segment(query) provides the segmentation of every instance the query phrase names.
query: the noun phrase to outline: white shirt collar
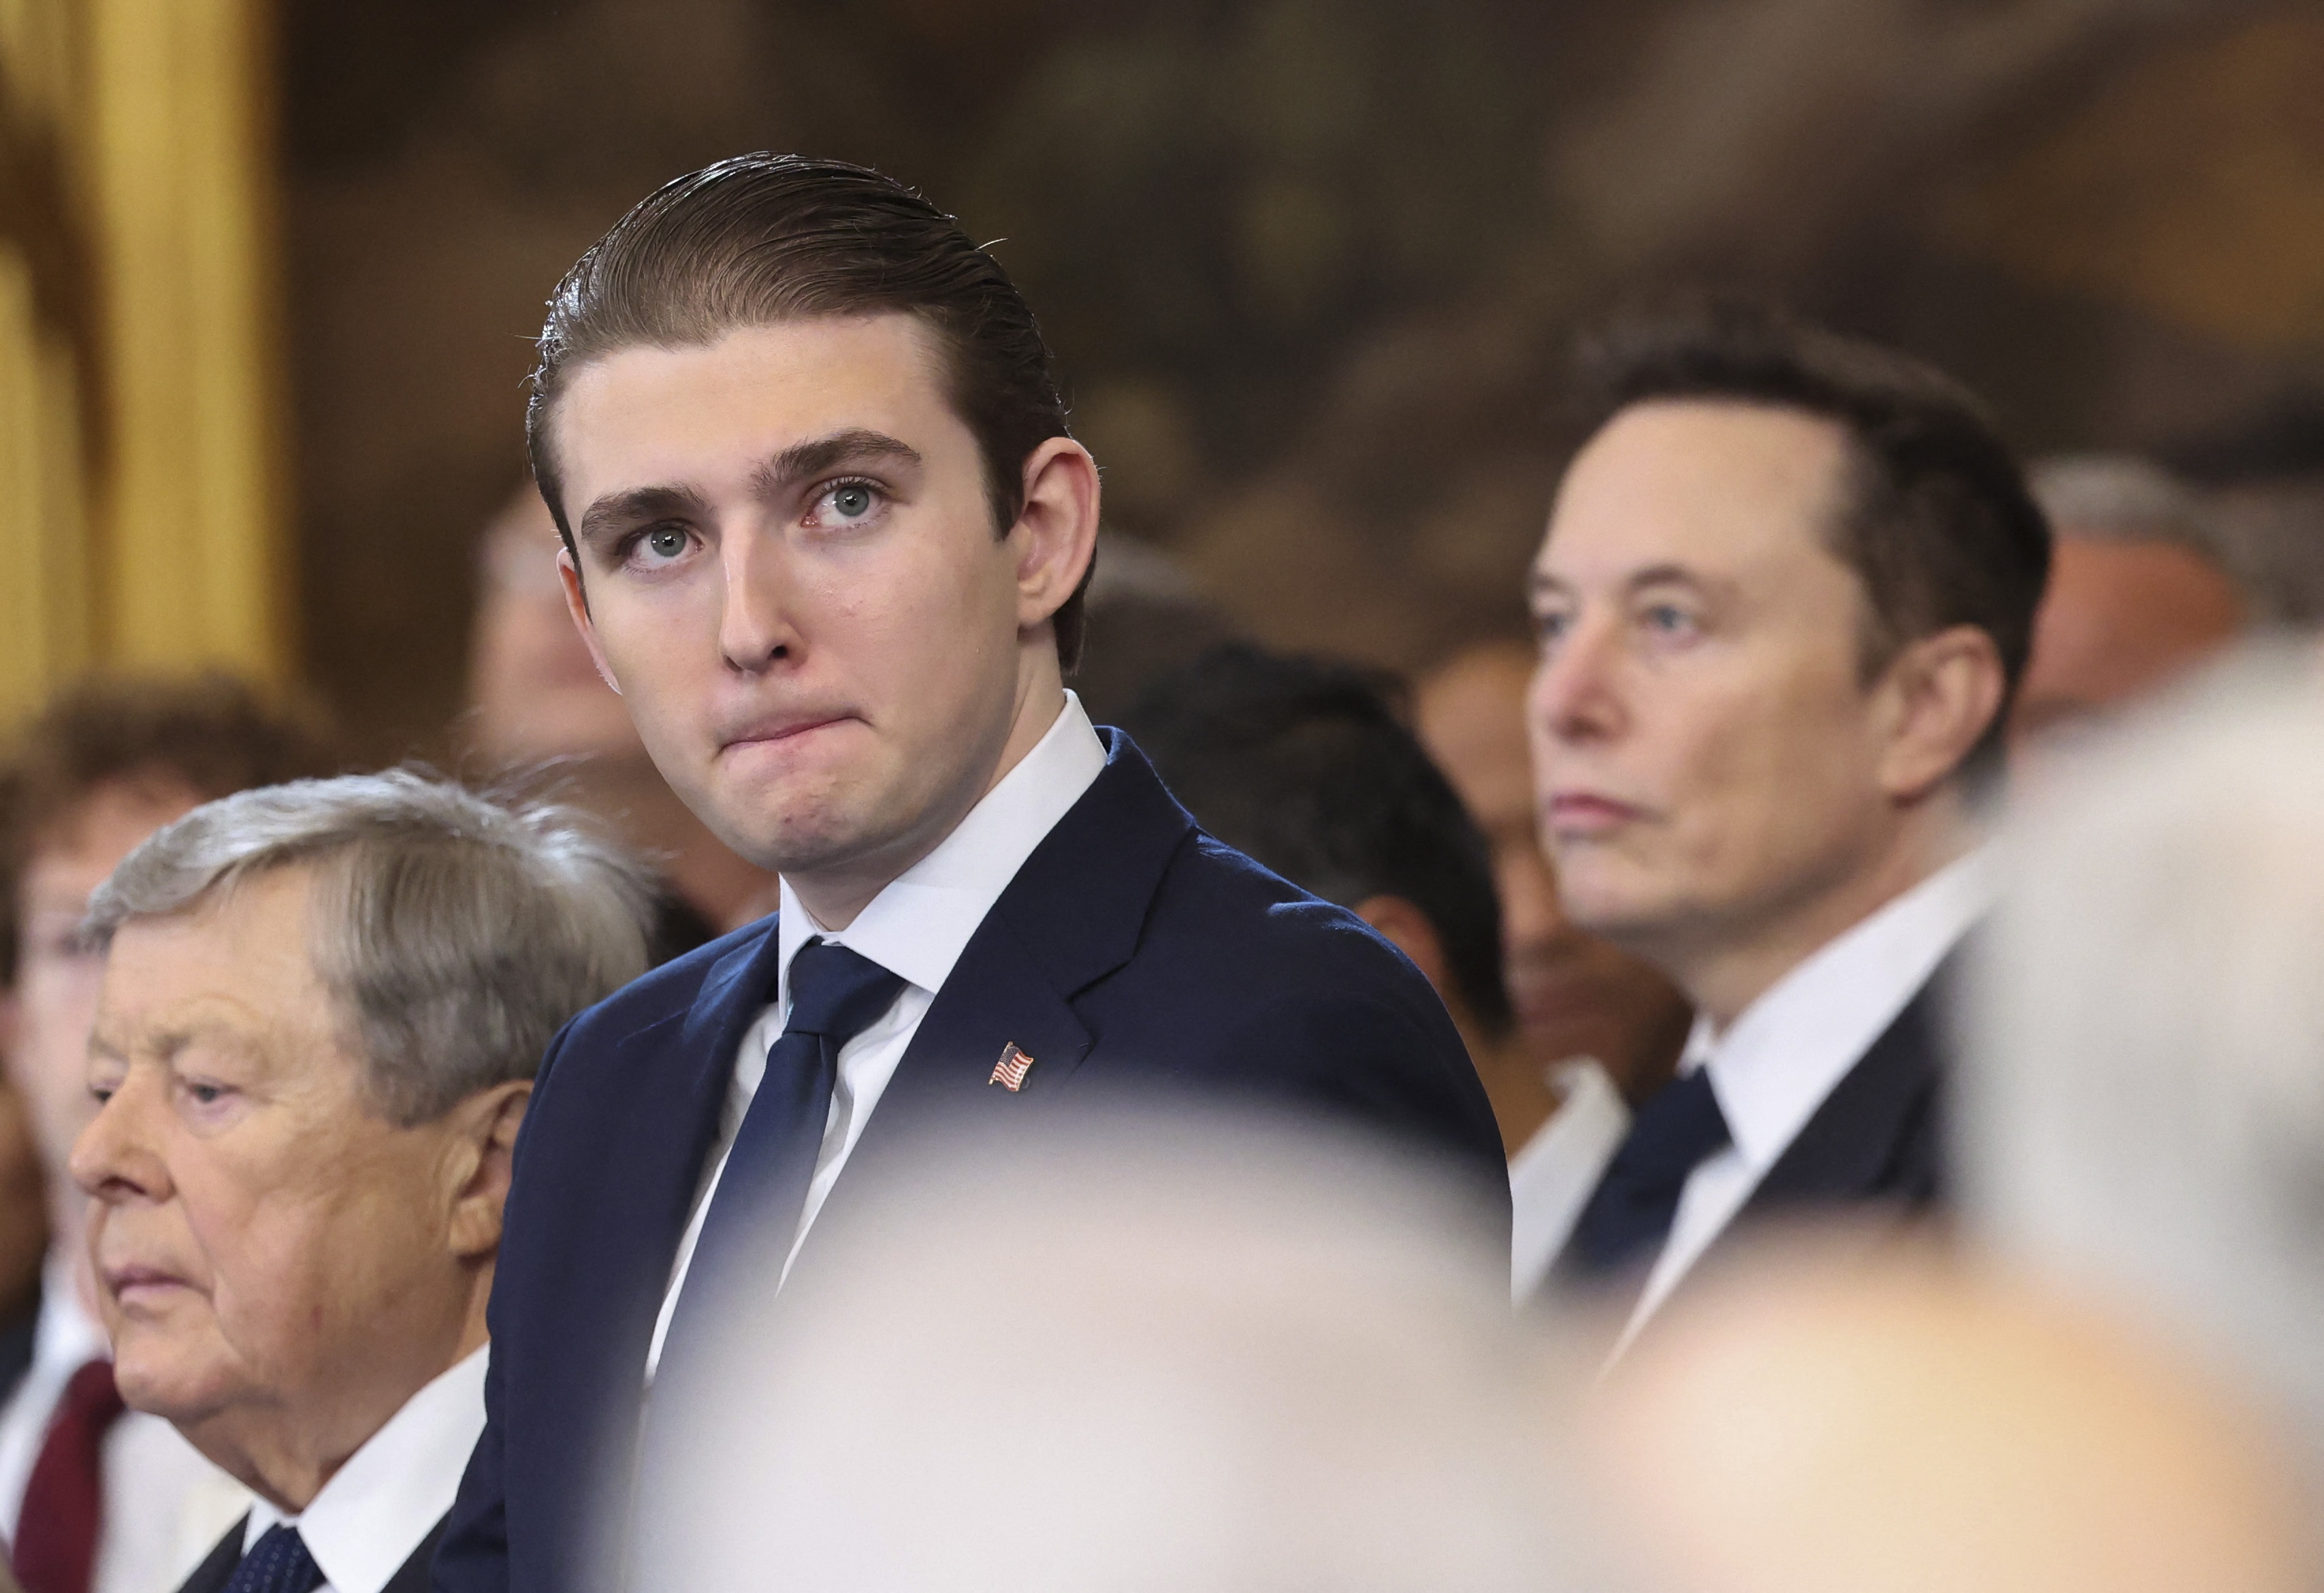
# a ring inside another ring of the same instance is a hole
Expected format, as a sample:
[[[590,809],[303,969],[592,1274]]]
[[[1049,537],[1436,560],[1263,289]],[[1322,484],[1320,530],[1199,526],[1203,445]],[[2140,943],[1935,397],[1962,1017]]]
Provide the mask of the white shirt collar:
[[[51,1248],[43,1264],[41,1300],[34,1334],[34,1360],[37,1365],[61,1367],[68,1375],[90,1360],[111,1358],[110,1342],[101,1324],[89,1316],[80,1299],[72,1257],[60,1246]]]
[[[285,1523],[296,1528],[334,1593],[380,1593],[451,1507],[467,1462],[485,1423],[484,1392],[489,1349],[482,1347],[426,1385],[345,1462],[297,1517],[286,1517],[263,1499],[254,1502],[244,1533],[245,1553],[271,1526]]]
[[[787,1009],[788,970],[799,948],[816,935],[844,944],[928,993],[940,990],[966,945],[1025,861],[1102,771],[1107,754],[1075,693],[1066,691],[1063,708],[1048,731],[930,853],[884,888],[843,933],[825,930],[807,912],[786,879],[780,885],[779,1005]]]
[[[1988,910],[1999,889],[1991,849],[1983,846],[1924,879],[1821,948],[1754,1001],[1724,1033],[1714,1033],[1707,1019],[1699,1017],[1681,1064],[1683,1072],[1705,1065],[1737,1150],[1761,1174],[1773,1165],[1848,1072],[1903,1010],[1977,918]]]

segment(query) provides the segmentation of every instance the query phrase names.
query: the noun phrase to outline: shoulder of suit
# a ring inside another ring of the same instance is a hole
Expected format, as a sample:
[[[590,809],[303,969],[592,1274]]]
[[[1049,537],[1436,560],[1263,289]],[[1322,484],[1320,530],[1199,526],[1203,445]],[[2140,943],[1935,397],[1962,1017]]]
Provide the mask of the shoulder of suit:
[[[567,1042],[586,1044],[617,1039],[664,1019],[690,1010],[702,986],[713,969],[731,953],[749,948],[775,931],[777,920],[772,915],[743,926],[656,967],[581,1013],[573,1022]]]

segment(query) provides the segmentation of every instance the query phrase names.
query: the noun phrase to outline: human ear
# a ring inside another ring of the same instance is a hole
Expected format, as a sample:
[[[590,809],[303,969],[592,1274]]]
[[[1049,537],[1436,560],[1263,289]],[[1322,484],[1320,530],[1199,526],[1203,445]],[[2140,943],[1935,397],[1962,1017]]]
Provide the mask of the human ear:
[[[597,672],[607,686],[619,695],[622,690],[606,659],[595,627],[583,583],[570,548],[560,548],[556,557],[558,573],[569,612]]]
[[[455,1256],[465,1260],[489,1257],[496,1251],[503,1228],[503,1210],[511,1182],[514,1145],[533,1087],[531,1080],[508,1082],[471,1096],[454,1109],[453,1146],[447,1176],[452,1200],[448,1239]]]
[[[1976,626],[1956,625],[1907,645],[1885,672],[1878,688],[1883,696],[1878,776],[1883,791],[1897,803],[1915,803],[1954,775],[1996,719],[2005,694],[2006,676],[1991,634]]]
[[[1099,522],[1100,487],[1096,465],[1087,450],[1069,437],[1045,440],[1025,461],[1023,507],[1009,535],[1017,550],[1018,623],[1021,632],[1047,623],[1078,588],[1093,557]]]

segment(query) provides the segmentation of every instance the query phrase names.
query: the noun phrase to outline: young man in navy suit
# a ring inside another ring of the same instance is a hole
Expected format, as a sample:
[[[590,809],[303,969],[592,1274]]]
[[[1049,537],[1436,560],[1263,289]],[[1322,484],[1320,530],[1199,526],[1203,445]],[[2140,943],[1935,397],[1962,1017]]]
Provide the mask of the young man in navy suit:
[[[1307,897],[1199,832],[1123,735],[1095,731],[1062,681],[1076,657],[1099,508],[1096,465],[1070,435],[1034,318],[999,264],[926,200],[872,171],[787,156],[752,155],[675,180],[629,213],[570,272],[551,298],[528,423],[537,477],[565,540],[560,566],[574,617],[669,783],[726,845],[782,878],[779,913],[666,967],[579,1017],[551,1049],[523,1136],[493,1307],[488,1419],[436,1567],[446,1593],[548,1593],[613,1579],[606,1458],[655,1454],[649,1392],[696,1366],[718,1281],[794,1276],[881,1165],[908,1160],[914,1131],[1036,1118],[1130,1088],[1251,1103],[1387,1135],[1474,1183],[1488,1229],[1508,1216],[1503,1164],[1490,1109],[1448,1016],[1419,972],[1350,914]]]

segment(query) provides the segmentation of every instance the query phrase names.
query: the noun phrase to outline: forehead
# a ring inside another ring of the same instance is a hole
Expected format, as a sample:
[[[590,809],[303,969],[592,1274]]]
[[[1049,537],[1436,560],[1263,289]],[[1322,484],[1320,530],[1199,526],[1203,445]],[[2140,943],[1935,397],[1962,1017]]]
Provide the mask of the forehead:
[[[553,440],[568,514],[576,517],[601,494],[681,481],[715,484],[729,471],[744,473],[764,458],[797,443],[856,428],[897,437],[927,455],[973,442],[951,410],[937,336],[920,318],[900,312],[866,316],[825,317],[731,330],[709,344],[679,347],[632,345],[591,361],[572,374],[552,416]]]
[[[100,1006],[100,1025],[116,1043],[134,1044],[139,1034],[154,1028],[174,1030],[194,1024],[245,1031],[309,1024],[323,1015],[327,998],[308,951],[313,870],[294,866],[265,870],[206,898],[187,912],[126,922],[115,934],[106,957]]]
[[[1839,508],[1847,456],[1847,437],[1839,423],[1799,411],[1742,402],[1685,400],[1645,401],[1620,411],[1578,453],[1561,486],[1538,566],[1544,573],[1571,580],[1620,579],[1640,567],[1672,565],[1711,574],[1732,575],[1816,560],[1836,565],[1824,542],[1823,531]]]

